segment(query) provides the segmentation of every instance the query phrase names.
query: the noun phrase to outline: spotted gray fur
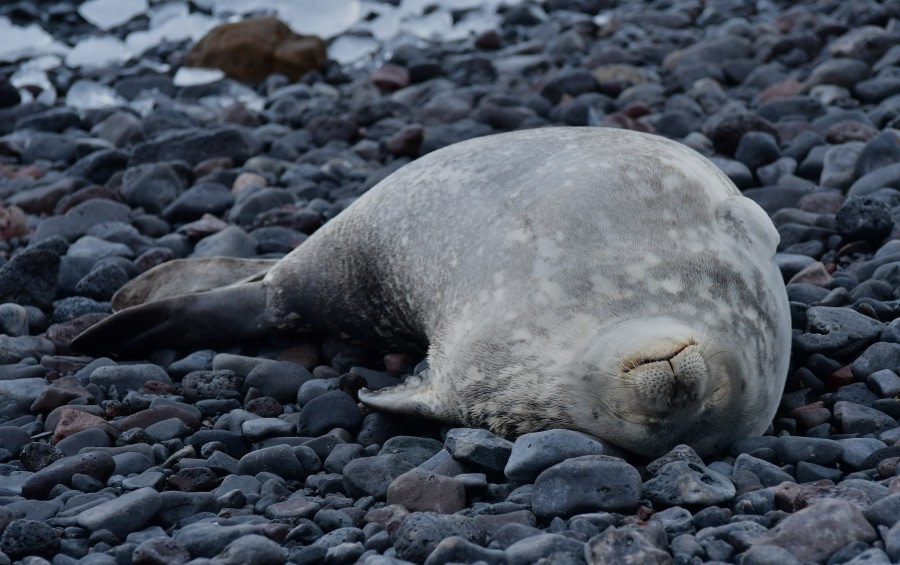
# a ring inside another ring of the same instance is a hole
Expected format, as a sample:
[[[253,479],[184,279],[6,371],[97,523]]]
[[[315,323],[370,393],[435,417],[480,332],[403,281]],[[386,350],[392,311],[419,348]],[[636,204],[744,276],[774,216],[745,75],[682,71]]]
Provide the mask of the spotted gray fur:
[[[234,330],[236,337],[274,330],[287,332],[322,331],[386,349],[427,351],[430,370],[393,389],[359,394],[365,404],[390,411],[422,415],[466,426],[484,426],[506,436],[555,427],[581,430],[643,455],[655,456],[683,442],[706,454],[737,437],[761,433],[774,415],[786,375],[790,340],[790,323],[784,285],[772,259],[779,236],[763,211],[739,192],[723,173],[691,149],[658,136],[603,128],[553,128],[510,133],[471,140],[428,154],[388,177],[269,270],[261,282],[239,281],[222,291],[233,297],[240,287],[252,297],[237,302],[266,305],[249,329]],[[678,375],[679,352],[691,359],[690,374]],[[167,308],[185,307],[193,302],[173,297]],[[130,345],[160,335],[158,331],[131,338]],[[179,276],[163,269],[156,276]]]

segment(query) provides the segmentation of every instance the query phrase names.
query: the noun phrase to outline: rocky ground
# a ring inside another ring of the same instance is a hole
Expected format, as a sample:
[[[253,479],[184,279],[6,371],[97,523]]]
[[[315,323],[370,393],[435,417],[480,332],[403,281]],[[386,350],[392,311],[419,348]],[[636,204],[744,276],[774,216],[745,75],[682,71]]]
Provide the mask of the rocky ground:
[[[33,82],[10,84],[20,65],[0,66],[0,535],[0,563],[370,563],[584,563],[875,563],[900,561],[900,321],[900,3],[869,0],[827,0],[802,2],[549,0],[499,8],[496,28],[468,40],[437,44],[409,39],[369,65],[328,65],[295,83],[274,75],[254,87],[227,80],[177,87],[174,78],[189,42],[162,42],[133,61],[93,70],[47,65]],[[353,395],[364,382],[372,389],[394,383],[418,361],[400,353],[374,359],[336,342],[278,342],[199,351],[160,351],[138,362],[80,357],[68,349],[72,336],[109,313],[112,293],[135,275],[172,258],[209,256],[278,257],[289,251],[380,179],[417,156],[456,141],[500,131],[560,124],[625,127],[676,138],[708,156],[771,215],[782,237],[777,260],[787,284],[794,330],[792,364],[780,410],[766,436],[735,441],[726,452],[704,461],[682,448],[655,462],[606,457],[605,445],[570,431],[549,431],[510,442],[480,430],[445,428],[360,409]],[[67,1],[0,5],[0,14],[18,25],[39,24],[63,43],[91,30]],[[112,35],[142,30],[147,18],[138,17]]]

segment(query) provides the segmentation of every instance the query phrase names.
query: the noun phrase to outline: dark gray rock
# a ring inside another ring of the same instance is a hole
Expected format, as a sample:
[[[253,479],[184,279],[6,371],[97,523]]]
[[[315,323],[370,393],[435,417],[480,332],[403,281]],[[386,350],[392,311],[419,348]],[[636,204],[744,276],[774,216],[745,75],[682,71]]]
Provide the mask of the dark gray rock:
[[[261,472],[267,472],[275,474],[287,480],[304,480],[308,473],[295,455],[290,445],[275,445],[254,450],[240,458],[238,465],[238,473],[244,475],[255,475]]]
[[[419,563],[424,562],[443,539],[455,536],[477,545],[483,545],[486,539],[486,535],[483,529],[471,518],[458,515],[444,515],[431,512],[415,512],[406,517],[395,534],[394,545],[399,558]]]
[[[566,460],[551,467],[541,473],[535,481],[532,502],[532,507],[535,514],[541,517],[565,516],[601,510],[610,512],[631,513],[637,507],[641,492],[641,477],[636,469],[621,459],[600,455],[587,455]]]
[[[701,465],[684,461],[676,461],[663,466],[655,476],[643,485],[642,494],[655,503],[667,506],[705,506],[723,504],[734,498],[736,491],[734,484],[726,477]]]
[[[672,563],[672,557],[666,552],[653,545],[642,533],[635,529],[608,527],[606,531],[588,540],[585,551],[586,558],[591,563],[653,564],[668,565]]]
[[[348,430],[354,430],[359,427],[363,418],[354,399],[343,391],[329,391],[314,398],[305,404],[301,411],[298,424],[298,433],[302,436],[315,437],[335,428],[340,428]]]
[[[404,473],[411,470],[413,466],[396,455],[379,455],[371,457],[364,457],[352,460],[343,469],[343,480],[345,491],[352,496],[356,497],[367,496],[372,496],[379,500],[385,500],[387,493],[388,487],[392,481]]]
[[[879,338],[885,324],[847,308],[815,306],[807,310],[807,325],[806,332],[794,338],[794,344],[802,352],[812,353],[816,352],[839,358],[847,357],[863,349]]]
[[[584,561],[585,543],[559,534],[551,533],[545,533],[525,538],[507,547],[505,551],[509,559],[510,565],[528,565],[539,562],[543,557],[552,562],[559,562],[580,563]]]
[[[13,521],[6,525],[0,538],[0,551],[10,558],[15,559],[23,558],[29,555],[51,557],[56,553],[59,547],[60,536],[53,527],[42,521],[23,519]]]
[[[497,436],[486,430],[470,428],[454,428],[447,432],[445,440],[445,447],[452,456],[473,470],[485,473],[492,476],[501,475],[511,455],[513,443]]]
[[[602,442],[585,434],[570,430],[557,429],[525,434],[517,438],[513,445],[511,453],[504,470],[504,474],[509,480],[520,483],[532,483],[541,472],[558,463],[570,458],[593,454],[609,455],[609,447]]]
[[[123,540],[128,533],[140,530],[143,526],[162,507],[162,497],[154,488],[146,487],[125,494],[106,502],[83,511],[77,516],[78,524],[89,531],[104,529],[109,530]]]
[[[504,551],[484,548],[459,536],[451,536],[442,540],[429,555],[425,561],[425,565],[441,565],[447,563],[470,563],[481,562],[491,565],[507,565],[508,558]]]

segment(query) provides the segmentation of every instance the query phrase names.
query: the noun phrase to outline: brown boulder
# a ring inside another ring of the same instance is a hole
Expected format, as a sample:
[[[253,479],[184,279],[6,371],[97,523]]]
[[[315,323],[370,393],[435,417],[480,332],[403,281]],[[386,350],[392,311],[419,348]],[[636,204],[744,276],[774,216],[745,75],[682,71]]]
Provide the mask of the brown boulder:
[[[323,67],[327,60],[324,40],[318,37],[296,34],[283,22],[272,16],[218,25],[192,47],[185,59],[186,66],[219,68],[232,78],[246,82],[260,82],[271,74],[280,73],[295,81],[309,71]]]

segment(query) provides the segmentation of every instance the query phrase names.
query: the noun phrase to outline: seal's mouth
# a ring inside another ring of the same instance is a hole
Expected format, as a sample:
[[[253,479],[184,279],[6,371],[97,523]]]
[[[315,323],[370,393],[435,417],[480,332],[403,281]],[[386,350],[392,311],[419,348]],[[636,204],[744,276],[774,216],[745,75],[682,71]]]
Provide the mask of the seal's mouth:
[[[628,373],[637,369],[642,366],[665,361],[669,363],[686,349],[697,344],[694,340],[690,340],[678,344],[667,352],[662,354],[636,355],[626,358],[623,362],[623,373]]]
[[[672,348],[664,354],[645,355],[629,360],[632,364],[622,373],[636,393],[636,397],[647,415],[665,416],[674,412],[697,411],[702,409],[702,400],[709,389],[711,377],[709,368],[698,347],[692,342],[683,342]]]

